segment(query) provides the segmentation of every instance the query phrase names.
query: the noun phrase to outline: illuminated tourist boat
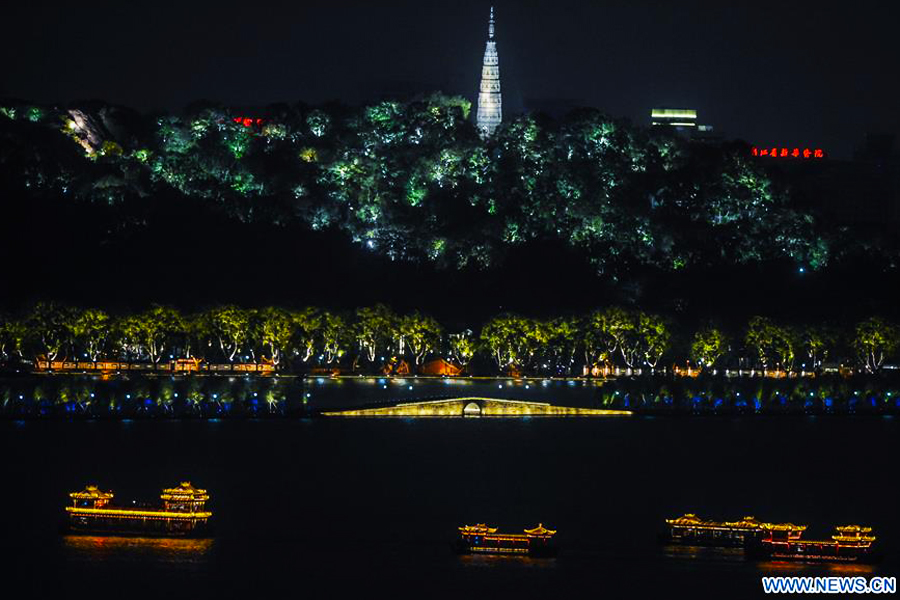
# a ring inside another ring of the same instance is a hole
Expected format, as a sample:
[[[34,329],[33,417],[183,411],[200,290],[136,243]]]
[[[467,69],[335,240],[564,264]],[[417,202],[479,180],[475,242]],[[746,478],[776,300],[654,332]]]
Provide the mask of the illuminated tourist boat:
[[[456,546],[457,551],[461,553],[496,554],[504,554],[538,556],[548,556],[554,554],[554,548],[551,542],[556,531],[547,529],[541,524],[532,529],[525,529],[523,534],[515,534],[499,533],[497,528],[491,527],[483,524],[459,526],[460,537]]]
[[[750,541],[760,539],[775,530],[787,540],[799,539],[806,526],[787,523],[780,524],[764,523],[751,516],[747,516],[736,522],[703,520],[694,514],[687,514],[675,519],[666,519],[667,531],[663,538],[666,543],[700,546],[733,547],[742,547]]]
[[[188,482],[183,482],[177,487],[164,490],[160,497],[163,505],[151,506],[134,505],[128,506],[119,506],[112,504],[114,493],[100,490],[97,486],[89,485],[82,491],[69,493],[73,505],[66,507],[68,529],[73,532],[128,534],[166,536],[200,536],[207,533],[209,520],[213,514],[204,507],[209,498],[206,490],[195,488]]]
[[[863,527],[856,525],[836,526],[837,533],[828,540],[804,540],[787,536],[785,532],[772,528],[766,528],[764,536],[747,545],[747,553],[749,557],[774,560],[845,562],[873,562],[877,558],[873,550],[873,544],[876,539],[870,527]]]

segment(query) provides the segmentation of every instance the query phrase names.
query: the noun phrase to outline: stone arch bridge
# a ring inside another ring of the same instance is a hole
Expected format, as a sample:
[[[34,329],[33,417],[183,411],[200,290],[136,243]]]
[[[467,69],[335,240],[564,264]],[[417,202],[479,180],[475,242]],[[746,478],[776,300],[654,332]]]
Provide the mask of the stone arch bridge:
[[[380,417],[512,417],[537,416],[622,416],[631,415],[631,411],[597,409],[559,406],[546,403],[476,397],[464,397],[447,399],[400,403],[390,406],[323,412],[323,416]]]

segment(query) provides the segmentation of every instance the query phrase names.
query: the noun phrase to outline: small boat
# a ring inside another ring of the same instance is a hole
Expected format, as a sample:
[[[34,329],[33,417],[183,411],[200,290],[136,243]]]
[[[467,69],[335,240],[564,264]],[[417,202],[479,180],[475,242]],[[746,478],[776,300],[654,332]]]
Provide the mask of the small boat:
[[[540,522],[537,527],[530,529],[524,529],[522,534],[500,533],[496,527],[490,527],[485,524],[467,525],[459,527],[459,538],[455,546],[456,551],[463,554],[499,554],[537,556],[552,556],[555,552],[555,548],[552,544],[552,539],[557,531],[547,529]]]
[[[689,513],[675,519],[666,519],[667,529],[662,538],[663,543],[696,546],[725,547],[743,547],[748,542],[761,538],[770,531],[778,531],[783,533],[785,539],[798,539],[807,526],[788,523],[773,524],[760,521],[751,516],[746,516],[735,522],[704,520],[694,514]]]
[[[779,530],[768,530],[763,537],[748,544],[746,548],[747,556],[752,558],[774,560],[853,563],[862,563],[875,562],[878,557],[872,548],[877,536],[872,535],[872,528],[856,525],[836,526],[837,533],[831,536],[831,540],[806,540],[785,537]]]
[[[209,523],[212,513],[204,507],[209,498],[206,490],[195,488],[188,482],[182,482],[179,486],[163,490],[160,496],[161,505],[147,506],[134,504],[121,506],[113,504],[114,493],[101,490],[95,485],[88,485],[83,491],[69,493],[73,505],[65,507],[67,516],[66,529],[74,533],[101,533],[125,535],[176,537],[200,537],[209,532]]]

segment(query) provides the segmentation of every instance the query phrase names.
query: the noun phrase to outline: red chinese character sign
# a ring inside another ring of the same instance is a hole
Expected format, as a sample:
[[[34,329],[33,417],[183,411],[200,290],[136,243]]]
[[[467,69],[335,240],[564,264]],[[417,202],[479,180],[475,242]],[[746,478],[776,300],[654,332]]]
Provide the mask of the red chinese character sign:
[[[791,147],[782,147],[760,148],[754,146],[751,150],[752,157],[760,157],[809,160],[824,159],[825,155],[824,151],[819,148],[812,149],[808,148]]]

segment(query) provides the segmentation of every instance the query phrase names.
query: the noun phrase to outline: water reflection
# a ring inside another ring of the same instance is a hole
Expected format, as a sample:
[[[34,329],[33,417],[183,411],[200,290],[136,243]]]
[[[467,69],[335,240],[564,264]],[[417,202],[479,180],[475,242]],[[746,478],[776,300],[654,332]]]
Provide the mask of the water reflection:
[[[830,575],[847,577],[858,576],[870,576],[876,572],[875,567],[869,564],[857,564],[785,561],[766,561],[758,563],[758,568],[762,574],[779,575],[812,572],[819,574],[826,572]]]
[[[63,537],[63,546],[73,557],[90,561],[122,560],[129,561],[142,561],[149,560],[168,563],[190,563],[201,562],[205,559],[213,544],[213,539],[162,538],[140,537],[96,536],[69,535]]]
[[[546,557],[538,558],[527,556],[506,555],[498,554],[464,554],[459,556],[460,565],[466,568],[490,568],[508,566],[537,569],[555,568],[557,563],[555,557]]]
[[[663,550],[665,557],[686,560],[755,563],[761,574],[775,576],[807,573],[820,575],[824,573],[835,576],[869,576],[876,572],[872,565],[839,563],[786,561],[763,561],[759,562],[746,558],[743,548],[731,548],[677,545],[666,545]]]
[[[745,560],[744,552],[743,548],[731,548],[699,546],[679,545],[665,545],[662,550],[667,558],[671,558],[687,560],[714,560],[732,562]]]

